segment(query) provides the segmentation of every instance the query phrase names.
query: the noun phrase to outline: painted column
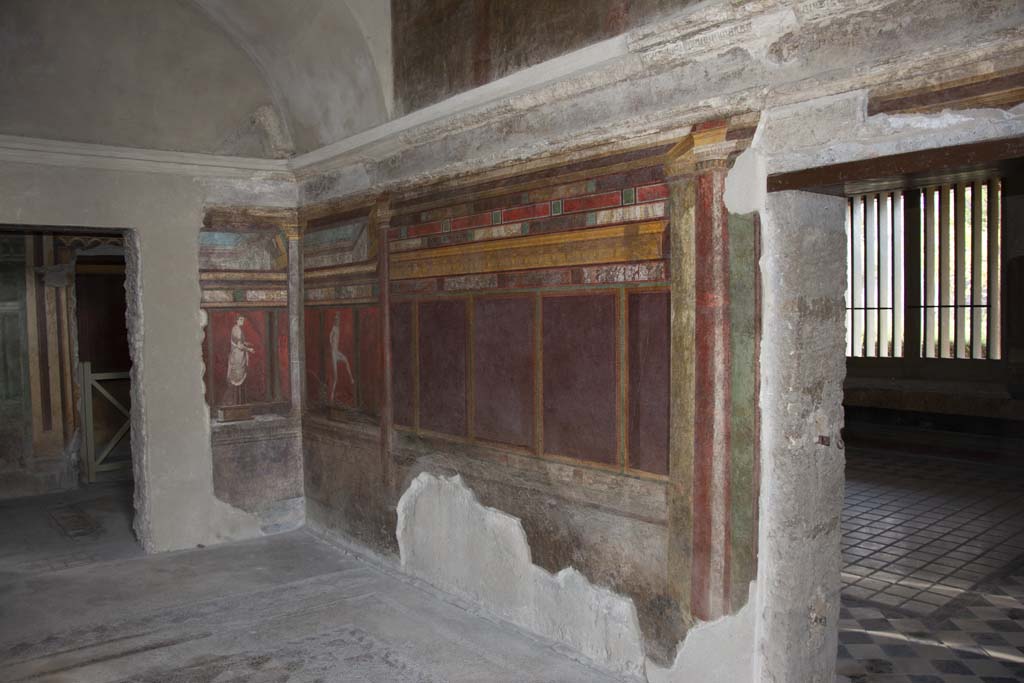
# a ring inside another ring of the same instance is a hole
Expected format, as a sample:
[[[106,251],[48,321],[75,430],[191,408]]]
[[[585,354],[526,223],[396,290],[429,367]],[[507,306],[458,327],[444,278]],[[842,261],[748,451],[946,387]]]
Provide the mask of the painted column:
[[[670,484],[669,504],[671,585],[684,614],[695,620],[710,620],[731,612],[731,466],[732,380],[731,353],[729,216],[723,200],[729,156],[736,146],[727,140],[725,122],[713,122],[696,126],[693,133],[670,153],[666,168],[671,192],[672,308],[672,370]],[[737,607],[743,604],[745,595],[737,597]]]
[[[392,406],[392,361],[390,337],[390,293],[389,248],[388,232],[392,215],[390,204],[386,199],[376,205],[372,218],[373,233],[376,237],[376,245],[378,261],[378,297],[380,309],[380,331],[383,378],[380,413],[380,451],[382,479],[393,495],[397,485],[392,458],[393,421]]]
[[[730,613],[730,509],[731,343],[728,215],[724,203],[725,176],[727,171],[726,149],[715,149],[716,145],[725,142],[725,126],[706,131],[712,138],[698,150],[695,234],[695,309],[694,508],[704,513],[695,516],[694,537],[693,610],[698,619],[709,620]]]
[[[303,409],[304,389],[304,356],[303,311],[304,304],[301,230],[297,223],[284,228],[288,246],[288,297],[289,331],[289,372],[291,403],[290,412],[293,417],[300,417]]]
[[[671,289],[670,350],[671,384],[670,394],[669,445],[668,521],[669,534],[668,553],[670,590],[688,626],[692,625],[691,586],[691,569],[693,557],[694,392],[695,304],[694,274],[695,260],[696,170],[692,152],[693,141],[690,135],[670,152],[666,172],[669,188]]]

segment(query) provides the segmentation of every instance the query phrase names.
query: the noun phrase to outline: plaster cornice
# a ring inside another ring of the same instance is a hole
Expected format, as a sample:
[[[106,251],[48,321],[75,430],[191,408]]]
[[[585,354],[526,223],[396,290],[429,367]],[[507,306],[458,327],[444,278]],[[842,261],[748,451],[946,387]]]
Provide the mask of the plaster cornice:
[[[193,177],[206,177],[251,179],[255,177],[288,181],[295,179],[285,160],[275,160],[136,148],[5,135],[0,135],[0,161],[75,168],[183,175]]]

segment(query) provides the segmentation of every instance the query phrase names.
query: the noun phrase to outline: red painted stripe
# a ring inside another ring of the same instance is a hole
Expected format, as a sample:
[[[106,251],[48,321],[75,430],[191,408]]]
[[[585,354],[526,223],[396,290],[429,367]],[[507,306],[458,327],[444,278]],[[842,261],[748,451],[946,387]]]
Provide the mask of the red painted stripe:
[[[640,203],[655,201],[665,199],[669,196],[669,189],[666,183],[665,184],[650,185],[637,188],[637,202]]]
[[[491,225],[491,213],[487,212],[459,218],[452,220],[451,225],[452,231],[460,230],[478,227],[487,226]]]
[[[441,232],[441,222],[433,222],[409,227],[407,233],[407,237],[413,237],[425,235],[436,234]]]
[[[546,217],[550,214],[550,204],[546,202],[545,203],[537,204],[510,209],[503,210],[503,223],[507,223],[525,220],[533,218]]]
[[[618,190],[601,194],[588,196],[574,199],[566,199],[563,203],[563,209],[564,213],[569,213],[613,207],[618,207],[621,203],[621,194]]]
[[[393,241],[401,238],[401,228],[392,228],[388,230],[388,240]]]

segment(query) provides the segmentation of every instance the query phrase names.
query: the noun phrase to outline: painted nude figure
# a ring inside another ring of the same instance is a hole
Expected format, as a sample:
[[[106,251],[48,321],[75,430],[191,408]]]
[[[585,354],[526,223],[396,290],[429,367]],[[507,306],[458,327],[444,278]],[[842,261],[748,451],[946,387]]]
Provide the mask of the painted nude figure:
[[[329,340],[332,360],[331,367],[331,381],[329,395],[329,400],[333,402],[336,400],[335,392],[337,387],[338,373],[338,362],[344,363],[349,378],[354,389],[355,382],[348,359],[340,349],[340,313],[335,313],[332,327],[329,336]]]
[[[245,340],[244,325],[246,317],[239,315],[230,335],[230,347],[227,368],[228,391],[232,396],[234,405],[242,402],[241,398],[242,386],[246,379],[249,360],[249,355],[255,351],[254,347]]]

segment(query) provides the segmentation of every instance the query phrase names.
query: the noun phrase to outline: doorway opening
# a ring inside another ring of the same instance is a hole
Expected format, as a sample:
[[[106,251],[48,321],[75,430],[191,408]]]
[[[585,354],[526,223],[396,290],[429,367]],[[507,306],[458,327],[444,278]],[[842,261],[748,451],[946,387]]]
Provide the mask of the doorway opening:
[[[818,186],[800,188],[842,196],[847,200],[846,377],[844,388],[846,483],[842,522],[838,672],[863,683],[901,678],[938,682],[966,680],[1021,680],[1024,676],[1024,406],[1020,376],[1024,338],[1020,319],[1024,304],[1022,239],[1024,235],[1024,162],[1014,141],[1000,141],[818,168]]]
[[[0,430],[0,498],[6,530],[4,538],[16,542],[4,556],[4,569],[16,572],[39,566],[67,566],[128,556],[143,552],[134,533],[135,497],[131,427],[134,401],[126,275],[126,243],[132,237],[125,231],[0,225]],[[16,544],[19,537],[32,543]]]

